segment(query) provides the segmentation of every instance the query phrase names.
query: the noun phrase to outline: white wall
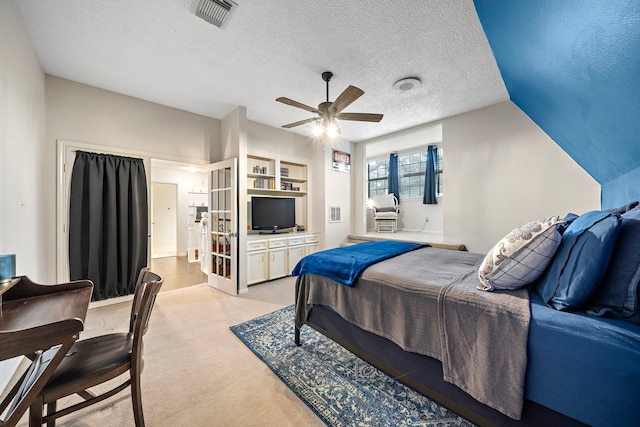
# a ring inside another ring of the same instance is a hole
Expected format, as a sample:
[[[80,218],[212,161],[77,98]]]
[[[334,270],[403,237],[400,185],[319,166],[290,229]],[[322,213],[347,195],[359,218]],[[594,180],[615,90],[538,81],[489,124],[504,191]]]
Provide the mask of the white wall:
[[[352,166],[350,173],[342,172],[333,170],[332,161],[333,150],[342,151],[351,154],[353,164],[355,153],[352,142],[337,140],[332,142],[328,141],[324,153],[324,166],[325,171],[324,188],[324,214],[325,218],[324,222],[325,226],[324,249],[339,247],[341,243],[346,241],[348,236],[352,229],[352,188],[357,172]],[[340,207],[341,213],[341,222],[330,222],[329,211],[331,206]]]
[[[564,215],[569,212],[581,213],[599,208],[600,186],[512,102],[509,101],[442,120],[442,144],[444,152],[444,197],[438,199],[438,205],[423,205],[419,199],[401,199],[399,229],[437,233],[442,232],[444,242],[465,244],[470,251],[485,253],[501,238],[514,228],[526,222],[554,215]],[[431,123],[367,141],[366,156],[371,157],[382,152],[399,151],[400,143],[411,145],[411,138],[418,137],[429,143],[439,142],[430,135]],[[366,166],[364,162],[358,178],[366,181]],[[354,230],[364,230],[359,214]],[[354,197],[355,203],[361,203],[366,197],[361,194]],[[365,181],[361,190],[366,193]],[[428,215],[429,222],[423,222]]]
[[[361,143],[353,144],[352,157],[352,205],[351,228],[352,232],[358,234],[362,234],[366,232],[367,224],[367,211],[366,207],[367,193],[367,176],[366,153],[366,144]]]
[[[44,234],[49,219],[41,213],[45,211],[43,183],[48,179],[43,171],[47,160],[42,155],[45,124],[45,77],[12,2],[0,0],[0,202],[0,254],[16,253],[16,275],[27,275],[34,281],[43,283],[50,279],[45,273],[45,261],[50,254],[46,249]],[[0,361],[0,393],[2,393],[22,358],[14,358],[9,360]]]
[[[405,198],[400,200],[399,208],[400,212],[398,219],[398,229],[413,232],[423,232],[435,234],[443,233],[443,209],[444,197],[437,197],[438,204],[431,204],[427,205],[422,203],[422,198]],[[424,220],[428,217],[428,221]]]
[[[313,147],[319,144],[313,140],[303,136],[255,122],[249,120],[247,137],[249,154],[273,158],[277,157],[286,160],[308,164],[313,157]]]
[[[444,174],[445,195],[443,204],[444,212],[444,237],[446,241],[464,243],[470,251],[485,253],[501,238],[514,228],[529,221],[572,212],[579,214],[600,207],[600,186],[563,151],[512,102],[508,101],[443,120]]]
[[[0,1],[0,202],[0,253],[16,253],[16,274],[27,275],[33,280],[43,282],[55,279],[55,275],[48,275],[47,264],[55,265],[54,245],[47,245],[48,228],[54,226],[55,211],[47,205],[46,195],[55,192],[55,182],[48,188],[42,187],[52,179],[46,172],[48,164],[54,162],[54,158],[46,158],[44,151],[45,113],[45,76],[15,9],[12,1]]]
[[[157,153],[159,158],[188,162],[208,162],[214,150],[220,150],[220,120],[194,114],[52,76],[46,75],[46,128],[45,141],[41,155],[45,158],[43,172],[46,178],[41,184],[43,209],[42,214],[46,221],[46,227],[42,233],[43,245],[48,255],[41,258],[45,266],[45,277],[55,280],[55,247],[56,167],[56,140],[61,139],[116,148],[121,148],[149,153]]]

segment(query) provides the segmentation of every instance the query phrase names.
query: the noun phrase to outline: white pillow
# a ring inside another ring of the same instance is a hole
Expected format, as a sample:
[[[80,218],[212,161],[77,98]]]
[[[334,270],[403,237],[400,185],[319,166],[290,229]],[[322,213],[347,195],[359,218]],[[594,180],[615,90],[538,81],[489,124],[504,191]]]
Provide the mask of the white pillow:
[[[544,220],[530,222],[514,229],[496,244],[488,253],[480,266],[478,274],[481,284],[478,289],[488,291],[499,289],[513,290],[528,285],[537,279],[544,271],[553,257],[561,241],[561,236],[555,225],[563,223],[559,216],[554,216]]]

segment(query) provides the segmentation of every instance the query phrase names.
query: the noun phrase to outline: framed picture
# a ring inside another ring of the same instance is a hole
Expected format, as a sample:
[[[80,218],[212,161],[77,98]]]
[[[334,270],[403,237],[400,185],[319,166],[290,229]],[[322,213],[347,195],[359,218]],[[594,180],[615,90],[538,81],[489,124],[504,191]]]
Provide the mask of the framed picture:
[[[350,173],[351,166],[350,159],[350,154],[342,151],[333,150],[332,161],[333,169],[334,171]]]

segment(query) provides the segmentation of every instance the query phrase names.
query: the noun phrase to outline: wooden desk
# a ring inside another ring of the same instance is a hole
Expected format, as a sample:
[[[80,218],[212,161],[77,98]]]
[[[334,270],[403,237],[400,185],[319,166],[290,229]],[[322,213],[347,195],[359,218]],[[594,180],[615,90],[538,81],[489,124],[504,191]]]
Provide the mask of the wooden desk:
[[[0,314],[0,361],[23,355],[32,360],[32,364],[0,404],[0,415],[9,407],[4,419],[0,421],[0,426],[15,426],[60,363],[83,329],[85,319],[94,284],[87,280],[55,285],[42,285],[34,283],[25,276],[20,276],[19,281],[2,295],[2,310]]]

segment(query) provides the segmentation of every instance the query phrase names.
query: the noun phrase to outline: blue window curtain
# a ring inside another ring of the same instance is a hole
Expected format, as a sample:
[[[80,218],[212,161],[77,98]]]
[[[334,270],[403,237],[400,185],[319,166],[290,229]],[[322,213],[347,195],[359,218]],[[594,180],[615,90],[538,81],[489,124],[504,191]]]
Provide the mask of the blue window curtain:
[[[436,193],[436,166],[438,161],[437,156],[437,146],[428,146],[427,153],[424,185],[423,204],[437,204]]]
[[[388,185],[388,194],[394,194],[396,198],[400,201],[399,181],[398,172],[398,155],[395,153],[391,153],[389,160]]]

